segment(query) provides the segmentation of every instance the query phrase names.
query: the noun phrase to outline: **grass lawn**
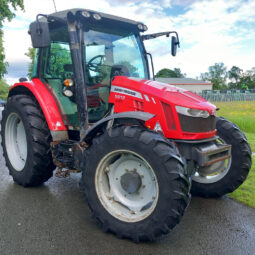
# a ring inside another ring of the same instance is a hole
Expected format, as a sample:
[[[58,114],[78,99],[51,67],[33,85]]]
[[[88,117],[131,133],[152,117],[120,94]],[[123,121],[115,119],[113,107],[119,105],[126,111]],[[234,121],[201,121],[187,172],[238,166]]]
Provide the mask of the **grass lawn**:
[[[221,109],[217,113],[218,116],[222,116],[238,125],[241,130],[246,134],[247,138],[253,152],[255,152],[255,101],[248,102],[214,102],[215,105]],[[235,199],[240,202],[244,203],[250,206],[255,208],[255,156],[252,157],[253,162],[252,167],[249,174],[247,179],[239,188],[229,195],[230,197]]]

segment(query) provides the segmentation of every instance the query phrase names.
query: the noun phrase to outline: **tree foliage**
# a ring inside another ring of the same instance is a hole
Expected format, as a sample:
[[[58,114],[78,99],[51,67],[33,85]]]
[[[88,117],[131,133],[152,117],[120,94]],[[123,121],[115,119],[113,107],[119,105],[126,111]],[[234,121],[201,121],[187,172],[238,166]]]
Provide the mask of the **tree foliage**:
[[[233,80],[236,83],[238,83],[240,80],[241,75],[243,71],[242,69],[236,66],[232,66],[232,68],[228,71],[228,75],[229,79]]]
[[[6,66],[7,68],[7,64],[5,61],[5,57],[3,43],[3,33],[2,29],[4,20],[7,19],[9,22],[15,15],[14,11],[15,12],[18,8],[20,8],[24,11],[24,7],[23,0],[0,0],[0,80],[3,76],[3,75],[7,73]]]
[[[61,78],[64,72],[65,72],[64,67],[67,64],[71,64],[72,62],[70,53],[69,49],[69,45],[67,48],[65,44],[59,43],[53,43],[51,44],[50,53],[50,57],[49,62],[47,68],[50,75],[55,78]]]
[[[47,65],[47,73],[53,78],[58,78],[62,77],[63,73],[65,72],[64,67],[65,64],[71,64],[71,57],[69,49],[65,47],[65,44],[59,43],[53,43],[51,44],[50,53],[50,57]],[[33,71],[35,56],[36,52],[34,48],[28,48],[28,50],[25,54],[26,56],[30,58],[31,61],[29,65],[28,76],[31,80]]]
[[[182,73],[180,68],[174,68],[174,70],[172,70],[176,73],[176,77],[179,78],[185,78],[186,77],[186,73]]]
[[[15,17],[15,13],[14,14],[13,10],[15,11],[19,8],[22,8],[20,9],[24,10],[24,7],[23,0],[1,0],[0,3],[0,25],[1,27],[3,22],[6,18],[8,21],[12,21],[10,20]]]
[[[234,66],[228,71],[228,75],[230,80],[229,84],[229,88],[234,89],[254,89],[255,87],[255,69],[244,72],[243,71],[243,70],[236,66]]]
[[[201,74],[201,79],[205,81],[209,81],[213,84],[213,88],[214,90],[218,90],[222,89],[227,88],[227,83],[226,85],[227,77],[227,69],[224,64],[225,63],[215,63],[212,67],[211,65],[208,69],[208,72],[204,73]]]
[[[183,78],[187,75],[182,73],[180,68],[174,68],[174,70],[168,69],[169,68],[164,68],[157,72],[158,73],[154,76],[158,78],[160,77],[163,78],[172,78],[170,77],[177,78]]]
[[[32,76],[34,64],[35,54],[35,48],[29,47],[28,50],[27,54],[26,52],[25,55],[30,58],[31,61],[29,65],[28,72],[28,76],[31,80]]]
[[[0,99],[5,100],[6,100],[7,96],[8,96],[9,88],[7,84],[7,83],[2,80],[0,80]]]

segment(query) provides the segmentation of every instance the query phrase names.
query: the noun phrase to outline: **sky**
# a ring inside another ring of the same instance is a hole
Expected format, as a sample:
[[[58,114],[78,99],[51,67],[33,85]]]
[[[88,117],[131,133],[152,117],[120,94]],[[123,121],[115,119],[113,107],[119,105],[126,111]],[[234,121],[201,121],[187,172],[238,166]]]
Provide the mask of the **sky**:
[[[208,71],[208,67],[215,63],[222,62],[226,65],[229,70],[234,64],[245,71],[255,67],[255,0],[209,0],[205,1],[195,0],[86,0],[55,0],[57,11],[73,8],[85,8],[140,21],[144,23],[149,27],[147,33],[151,33],[174,30],[178,32],[180,39],[180,47],[175,58],[170,55],[171,45],[170,38],[162,37],[144,42],[148,52],[152,53],[154,62],[154,67],[156,72],[163,68],[180,68],[182,72],[187,74],[187,77],[194,78],[199,77],[201,73]],[[18,10],[14,19],[10,22],[5,22],[3,27],[4,35],[4,44],[6,56],[6,60],[9,64],[8,69],[8,74],[4,77],[9,85],[18,81],[18,78],[27,76],[29,60],[24,54],[31,45],[31,39],[27,32],[30,23],[35,20],[36,14],[40,13],[49,14],[54,12],[54,7],[53,0],[24,0],[25,11]]]

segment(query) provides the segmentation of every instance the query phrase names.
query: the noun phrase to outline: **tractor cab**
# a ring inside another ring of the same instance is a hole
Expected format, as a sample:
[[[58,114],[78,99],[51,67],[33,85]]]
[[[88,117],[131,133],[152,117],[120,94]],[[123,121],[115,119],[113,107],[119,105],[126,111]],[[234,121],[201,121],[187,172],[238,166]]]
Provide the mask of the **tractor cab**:
[[[38,47],[35,63],[34,76],[40,79],[47,86],[51,89],[59,103],[64,121],[68,129],[84,131],[89,123],[94,123],[100,120],[110,112],[110,108],[108,100],[110,92],[111,82],[115,76],[126,76],[141,79],[150,79],[147,55],[143,44],[143,40],[153,39],[159,36],[175,33],[177,37],[172,37],[172,55],[176,55],[176,48],[179,44],[178,35],[176,32],[167,32],[141,36],[140,33],[146,31],[147,27],[142,23],[102,13],[81,9],[73,9],[55,13],[51,15],[37,15],[37,20],[30,25],[30,32],[34,49]],[[151,57],[152,77],[153,77],[153,65]],[[82,112],[86,112],[85,116]]]
[[[49,32],[49,39],[46,45],[37,49],[34,72],[33,77],[37,77],[47,86],[51,88],[58,101],[67,126],[72,129],[79,129],[79,124],[76,94],[74,88],[75,78],[73,61],[70,46],[70,34],[68,30],[68,15],[72,17],[75,21],[76,31],[78,35],[80,56],[84,77],[87,96],[88,118],[88,123],[93,123],[101,119],[108,113],[110,109],[108,101],[110,91],[111,81],[116,75],[126,76],[130,76],[143,79],[149,79],[148,65],[145,51],[139,32],[146,30],[146,26],[140,23],[121,18],[117,19],[113,16],[86,10],[71,10],[60,12],[48,17],[43,17],[30,25],[30,33],[32,37],[33,46],[37,48],[37,42],[35,37],[41,37],[41,43]],[[40,36],[38,33],[38,28],[42,27],[46,22],[48,25],[48,29],[41,28]]]

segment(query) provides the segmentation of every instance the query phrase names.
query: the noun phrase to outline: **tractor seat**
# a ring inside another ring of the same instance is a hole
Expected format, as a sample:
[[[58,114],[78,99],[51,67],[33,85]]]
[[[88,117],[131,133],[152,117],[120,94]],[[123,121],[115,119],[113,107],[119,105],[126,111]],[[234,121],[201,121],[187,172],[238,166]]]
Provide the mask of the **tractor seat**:
[[[111,69],[111,72],[110,76],[111,80],[116,76],[130,76],[130,75],[129,71],[127,67],[123,65],[113,65]]]

